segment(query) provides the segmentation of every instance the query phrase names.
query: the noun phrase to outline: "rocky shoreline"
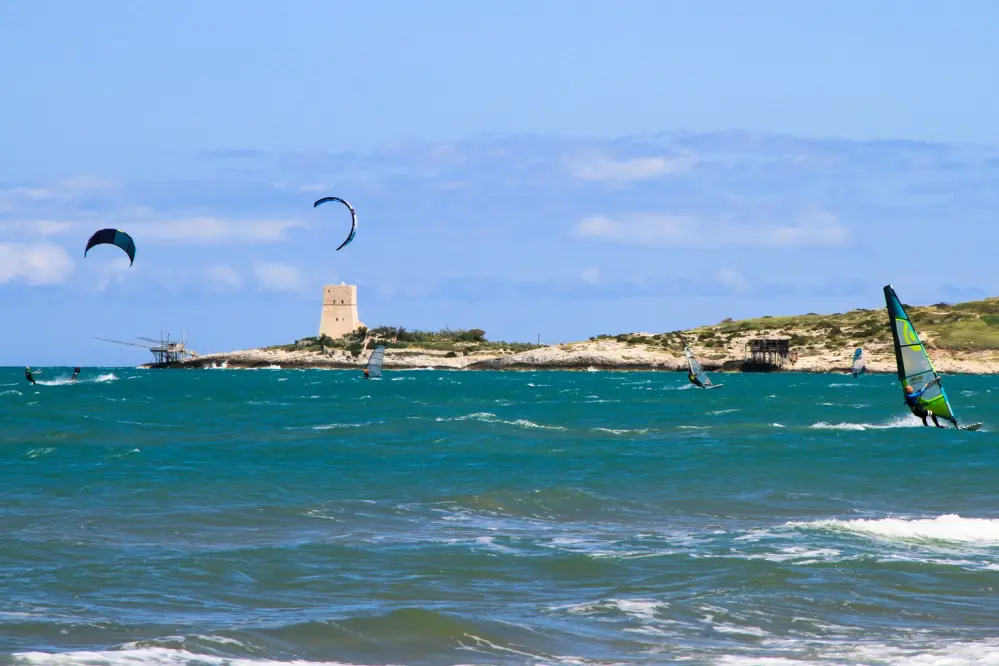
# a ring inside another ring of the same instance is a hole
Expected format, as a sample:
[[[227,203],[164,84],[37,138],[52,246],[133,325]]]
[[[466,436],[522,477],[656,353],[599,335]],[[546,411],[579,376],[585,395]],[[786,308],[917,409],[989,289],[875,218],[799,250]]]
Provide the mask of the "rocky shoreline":
[[[862,347],[868,373],[896,373],[896,361],[890,329],[879,310],[853,310],[842,314],[765,317],[736,321],[726,319],[714,325],[665,333],[632,333],[514,351],[508,344],[476,338],[458,338],[420,345],[414,342],[387,345],[383,367],[387,370],[438,369],[469,370],[585,370],[686,372],[687,364],[682,349],[689,344],[702,366],[710,372],[749,372],[772,371],[772,367],[749,364],[747,356],[760,339],[787,341],[791,353],[779,370],[816,373],[849,373],[855,348]],[[946,374],[999,374],[999,298],[953,305],[910,306],[910,315],[920,326],[920,336],[937,371]],[[369,352],[360,349],[374,347],[374,339],[356,340],[349,350],[320,345],[315,338],[305,338],[292,345],[201,355],[173,364],[148,364],[142,367],[217,368],[360,369],[366,362]]]
[[[386,371],[426,369],[453,370],[534,371],[545,370],[584,371],[644,371],[687,372],[686,360],[681,354],[661,349],[618,342],[611,339],[555,345],[517,353],[471,353],[467,355],[424,349],[387,349],[383,366]],[[147,368],[213,369],[294,369],[359,370],[366,362],[367,352],[355,357],[340,350],[329,353],[264,348],[203,355],[172,364],[145,364]],[[828,373],[848,373],[853,359],[845,352],[838,354],[826,354],[803,357],[785,367],[785,371]],[[986,374],[999,373],[999,364],[981,359],[954,359],[943,357],[936,364],[941,372]],[[731,354],[700,357],[701,364],[708,372],[754,372],[770,370],[747,365],[744,359]],[[868,373],[895,373],[894,355],[874,352],[867,359]]]

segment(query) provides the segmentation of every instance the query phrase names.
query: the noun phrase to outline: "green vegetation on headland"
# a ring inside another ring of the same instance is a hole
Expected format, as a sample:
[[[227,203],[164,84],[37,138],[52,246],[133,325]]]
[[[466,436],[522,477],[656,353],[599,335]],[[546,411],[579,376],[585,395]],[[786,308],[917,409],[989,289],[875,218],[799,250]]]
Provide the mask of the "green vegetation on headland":
[[[892,341],[885,309],[859,310],[825,315],[812,313],[795,316],[771,316],[735,321],[729,318],[717,324],[654,335],[633,333],[595,336],[591,340],[611,339],[630,345],[639,345],[671,351],[682,350],[685,342],[696,347],[705,358],[716,360],[732,356],[736,346],[741,347],[747,339],[758,337],[779,337],[788,339],[792,350],[803,356],[833,353],[857,347],[872,348],[889,347]],[[999,351],[999,298],[953,304],[941,303],[925,306],[903,305],[928,349],[958,352]]]
[[[428,331],[392,327],[362,328],[342,338],[306,337],[291,344],[200,356],[169,367],[237,367],[354,368],[363,363],[369,351],[380,345],[386,346],[385,369],[434,367],[495,370],[582,369],[687,371],[682,347],[688,343],[708,371],[739,371],[756,367],[760,363],[749,363],[749,342],[756,338],[787,339],[790,353],[781,366],[786,370],[813,372],[848,372],[855,347],[863,347],[868,372],[895,372],[895,357],[885,308],[853,310],[845,313],[767,316],[737,321],[728,318],[716,324],[680,331],[595,336],[586,341],[549,345],[489,341],[481,329]],[[964,303],[906,307],[939,372],[999,373],[999,297]]]
[[[370,329],[362,327],[344,337],[335,339],[328,336],[306,337],[289,344],[274,346],[265,348],[286,351],[304,351],[325,352],[331,350],[344,350],[355,356],[381,345],[388,349],[409,349],[443,351],[448,352],[447,357],[480,353],[515,353],[534,349],[545,345],[518,342],[488,341],[482,329],[426,331],[422,330],[408,330],[402,327],[382,326]]]

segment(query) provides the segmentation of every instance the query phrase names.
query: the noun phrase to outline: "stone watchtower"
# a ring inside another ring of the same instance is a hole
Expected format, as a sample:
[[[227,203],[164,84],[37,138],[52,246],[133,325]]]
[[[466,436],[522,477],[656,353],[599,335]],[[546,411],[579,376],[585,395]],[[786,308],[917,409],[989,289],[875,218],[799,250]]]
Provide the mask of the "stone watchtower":
[[[319,331],[319,335],[326,335],[335,339],[354,331],[364,325],[359,319],[357,307],[357,286],[342,284],[340,285],[324,285],[323,292],[322,314]]]

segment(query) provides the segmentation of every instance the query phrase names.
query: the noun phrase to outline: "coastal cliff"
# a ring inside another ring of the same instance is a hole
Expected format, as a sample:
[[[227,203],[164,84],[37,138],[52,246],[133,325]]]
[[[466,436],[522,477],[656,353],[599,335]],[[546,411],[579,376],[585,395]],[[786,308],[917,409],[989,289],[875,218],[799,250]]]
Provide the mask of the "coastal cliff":
[[[738,321],[726,320],[714,325],[660,334],[632,333],[548,346],[486,342],[481,331],[470,337],[459,331],[450,342],[431,341],[387,344],[383,367],[388,370],[431,368],[465,370],[630,370],[685,371],[684,341],[692,347],[706,371],[743,371],[748,341],[759,338],[788,339],[793,353],[783,370],[809,372],[849,372],[855,347],[863,347],[868,372],[895,373],[895,359],[885,310],[877,309],[827,315],[811,314],[792,317],[765,317]],[[938,371],[945,373],[999,374],[999,297],[959,304],[906,307]],[[184,368],[278,368],[357,369],[364,365],[368,352],[377,342],[376,329],[350,345],[335,349],[306,339],[308,343],[203,355],[168,366]],[[144,367],[166,367],[152,363]]]

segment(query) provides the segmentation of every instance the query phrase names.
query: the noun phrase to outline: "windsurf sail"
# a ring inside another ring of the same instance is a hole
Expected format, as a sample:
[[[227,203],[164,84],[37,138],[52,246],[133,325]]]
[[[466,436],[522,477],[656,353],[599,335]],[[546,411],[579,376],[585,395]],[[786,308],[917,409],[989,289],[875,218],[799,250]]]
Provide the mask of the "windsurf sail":
[[[691,349],[685,346],[684,351],[688,364],[690,374],[694,376],[695,380],[704,386],[711,386],[711,382],[707,375],[695,357]]]
[[[892,333],[896,358],[898,376],[905,400],[905,385],[911,385],[916,392],[923,390],[930,382],[940,379],[931,362],[919,337],[891,285],[885,285],[884,290],[888,315]],[[957,422],[941,381],[937,381],[918,397],[918,401],[924,408],[930,410],[937,416],[949,420],[957,426]]]
[[[378,346],[373,351],[369,357],[366,367],[371,377],[381,377],[382,371],[382,366],[385,349],[384,346]]]
[[[866,370],[866,365],[863,356],[863,348],[856,348],[853,358],[852,371],[853,376],[856,377],[861,374]]]

